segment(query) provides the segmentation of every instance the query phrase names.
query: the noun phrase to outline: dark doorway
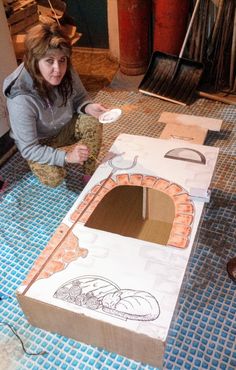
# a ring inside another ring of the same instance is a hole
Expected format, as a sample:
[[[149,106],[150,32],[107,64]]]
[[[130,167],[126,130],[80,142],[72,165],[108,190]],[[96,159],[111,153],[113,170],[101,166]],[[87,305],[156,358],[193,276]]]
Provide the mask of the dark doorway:
[[[107,0],[67,0],[67,14],[73,18],[75,22],[77,27],[77,31],[82,34],[82,36],[75,46],[78,46],[92,48],[102,48],[106,49],[109,48],[108,33],[107,10]]]

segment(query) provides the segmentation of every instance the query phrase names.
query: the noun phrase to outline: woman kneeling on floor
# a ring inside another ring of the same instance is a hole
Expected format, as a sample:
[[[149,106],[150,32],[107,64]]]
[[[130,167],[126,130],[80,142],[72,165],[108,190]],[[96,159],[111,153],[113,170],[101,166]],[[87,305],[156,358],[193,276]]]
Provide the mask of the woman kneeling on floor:
[[[91,176],[95,169],[95,161],[100,149],[102,134],[102,127],[98,120],[99,115],[108,109],[99,104],[92,102],[79,77],[71,66],[71,56],[72,48],[69,40],[55,21],[48,23],[41,23],[31,29],[26,36],[25,44],[26,50],[23,63],[10,75],[4,80],[4,93],[7,98],[7,106],[9,114],[11,130],[10,135],[14,140],[21,154],[27,161],[31,169],[41,182],[54,188],[63,181],[66,175],[65,164],[77,163],[83,166],[84,182]]]

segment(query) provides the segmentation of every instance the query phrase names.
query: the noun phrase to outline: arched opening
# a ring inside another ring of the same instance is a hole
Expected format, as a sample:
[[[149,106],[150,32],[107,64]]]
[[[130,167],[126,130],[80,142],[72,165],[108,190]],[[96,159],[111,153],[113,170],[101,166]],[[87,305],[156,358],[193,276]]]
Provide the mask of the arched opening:
[[[114,188],[105,195],[93,211],[85,224],[88,227],[126,236],[159,244],[166,245],[169,239],[175,216],[175,205],[171,197],[163,192],[151,189],[155,194],[154,200],[155,204],[150,204],[146,195],[147,188],[140,186],[121,185]],[[150,205],[152,209],[150,213]]]

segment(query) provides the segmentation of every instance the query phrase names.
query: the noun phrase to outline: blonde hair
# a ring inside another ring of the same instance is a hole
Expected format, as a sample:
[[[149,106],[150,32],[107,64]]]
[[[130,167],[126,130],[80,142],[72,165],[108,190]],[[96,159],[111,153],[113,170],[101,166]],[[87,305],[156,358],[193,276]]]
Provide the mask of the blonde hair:
[[[67,58],[67,70],[60,84],[57,88],[62,98],[63,105],[66,105],[67,99],[72,93],[72,78],[70,70],[71,68],[71,53],[72,51],[70,41],[56,22],[52,21],[50,22],[40,23],[30,29],[26,35],[25,44],[26,51],[24,57],[24,63],[25,67],[33,79],[34,85],[41,97],[46,100],[52,101],[51,89],[44,79],[40,72],[38,65],[39,60],[45,56],[48,50],[57,49],[61,50]]]

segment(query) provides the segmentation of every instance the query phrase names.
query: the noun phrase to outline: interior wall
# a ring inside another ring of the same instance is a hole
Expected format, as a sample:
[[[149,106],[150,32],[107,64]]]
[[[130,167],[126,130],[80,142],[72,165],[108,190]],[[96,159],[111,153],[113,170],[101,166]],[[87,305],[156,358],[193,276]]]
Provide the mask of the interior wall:
[[[5,98],[2,93],[2,89],[3,81],[7,75],[9,75],[17,66],[17,64],[12,42],[5,13],[2,1],[0,1],[0,43],[2,50],[1,54],[0,71],[0,84],[1,88],[0,93],[0,137],[2,137],[9,129],[8,116],[6,112]]]

